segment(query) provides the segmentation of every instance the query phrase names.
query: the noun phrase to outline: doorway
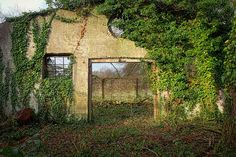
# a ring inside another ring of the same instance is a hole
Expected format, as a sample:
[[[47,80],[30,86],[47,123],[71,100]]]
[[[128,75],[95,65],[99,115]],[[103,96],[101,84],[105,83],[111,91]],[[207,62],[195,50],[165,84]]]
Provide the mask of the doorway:
[[[119,119],[118,114],[122,117],[137,116],[138,114],[149,113],[149,115],[153,113],[153,107],[156,101],[153,101],[154,96],[152,91],[150,87],[150,83],[149,74],[155,65],[153,61],[151,60],[141,58],[94,58],[89,60],[89,68],[88,101],[88,117],[89,121],[96,119],[102,115],[107,114],[110,112],[114,111],[115,115],[113,115],[113,119]]]

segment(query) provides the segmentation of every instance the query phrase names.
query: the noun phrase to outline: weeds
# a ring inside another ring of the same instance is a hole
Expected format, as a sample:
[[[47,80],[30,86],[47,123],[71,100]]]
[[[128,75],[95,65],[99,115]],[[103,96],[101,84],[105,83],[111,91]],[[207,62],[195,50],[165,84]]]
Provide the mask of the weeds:
[[[23,154],[24,156],[28,156],[69,157],[73,156],[78,157],[85,157],[96,156],[100,157],[107,156],[134,156],[141,157],[150,156],[171,157],[218,156],[235,156],[236,153],[234,147],[230,147],[221,142],[223,130],[221,123],[217,123],[213,121],[208,121],[208,122],[197,119],[189,121],[182,121],[176,125],[171,121],[154,122],[152,119],[152,114],[151,112],[152,106],[136,104],[121,104],[117,105],[109,105],[105,104],[95,105],[94,113],[95,121],[91,124],[80,121],[81,123],[61,124],[32,125],[21,127],[16,127],[9,132],[5,132],[0,135],[0,155],[3,150],[2,148],[6,148],[13,147]]]

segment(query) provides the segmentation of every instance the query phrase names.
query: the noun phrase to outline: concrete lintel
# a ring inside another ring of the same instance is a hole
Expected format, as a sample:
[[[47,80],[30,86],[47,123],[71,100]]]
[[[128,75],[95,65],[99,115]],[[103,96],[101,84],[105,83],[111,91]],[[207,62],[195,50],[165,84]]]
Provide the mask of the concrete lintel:
[[[155,61],[151,59],[145,58],[139,58],[123,57],[108,57],[106,58],[90,58],[91,63],[138,63],[143,62],[154,63]]]

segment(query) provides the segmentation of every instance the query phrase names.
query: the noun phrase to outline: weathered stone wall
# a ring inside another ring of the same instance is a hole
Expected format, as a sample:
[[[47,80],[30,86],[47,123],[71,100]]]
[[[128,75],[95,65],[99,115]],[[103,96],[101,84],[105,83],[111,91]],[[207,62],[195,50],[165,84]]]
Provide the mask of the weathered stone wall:
[[[130,41],[125,39],[117,38],[113,37],[109,31],[107,25],[108,20],[105,16],[99,15],[98,16],[95,11],[89,17],[85,18],[81,18],[80,22],[76,23],[66,23],[56,19],[53,20],[51,28],[51,32],[48,41],[46,52],[49,54],[51,53],[56,54],[64,53],[73,54],[75,57],[76,62],[73,66],[73,78],[75,93],[75,101],[72,110],[76,113],[84,117],[88,115],[88,62],[90,58],[96,58],[119,57],[132,57],[143,58],[146,54],[146,50],[136,47],[134,43]],[[57,11],[57,15],[68,18],[75,18],[76,14],[73,12],[62,10]],[[32,40],[32,35],[30,38],[29,48],[27,54],[29,58],[33,56],[34,51],[35,47]]]
[[[5,80],[9,78],[4,78],[6,77],[6,73],[8,70],[8,73],[14,69],[13,59],[11,55],[11,49],[12,45],[11,40],[11,29],[12,31],[11,24],[9,22],[5,22],[5,23],[0,24],[0,45],[3,55],[3,60],[4,68],[3,77],[1,81],[4,83],[5,83]],[[1,105],[3,105],[4,109],[4,113],[9,116],[12,112],[12,108],[11,104],[10,99],[9,100],[5,100],[7,101],[3,103],[5,104],[0,104]],[[10,96],[10,92],[12,91],[9,91],[9,95],[8,98]],[[11,83],[10,81],[9,83]]]
[[[146,57],[147,53],[145,49],[141,48],[135,46],[134,42],[124,39],[120,38],[116,38],[111,35],[107,26],[108,19],[102,15],[98,15],[94,10],[90,16],[86,18],[81,18],[79,22],[75,23],[66,23],[56,19],[52,20],[51,32],[49,36],[48,43],[46,50],[46,53],[50,54],[51,53],[55,54],[66,53],[75,55],[76,62],[73,66],[73,78],[75,93],[75,101],[72,110],[80,115],[84,117],[88,115],[88,72],[89,70],[88,65],[89,59],[94,58],[126,57],[134,58],[141,58]],[[11,54],[11,24],[8,22],[4,22],[6,23],[0,24],[0,46],[2,50],[4,59],[4,65],[8,67],[11,71],[14,71],[14,67],[13,60]],[[29,32],[29,45],[27,53],[27,57],[30,59],[34,54],[35,50],[35,45],[34,45],[32,32]],[[57,11],[57,15],[71,19],[76,17],[77,15],[73,12],[62,10]],[[10,99],[4,105],[6,114],[10,115],[12,109]],[[31,94],[31,106],[37,110],[37,103],[33,94]],[[219,103],[224,103],[223,98],[219,98]],[[39,21],[43,19],[39,17],[37,18]],[[6,72],[6,67],[4,70],[4,77]],[[234,105],[235,103],[235,99],[233,99]],[[4,78],[3,77],[2,81],[6,80]]]

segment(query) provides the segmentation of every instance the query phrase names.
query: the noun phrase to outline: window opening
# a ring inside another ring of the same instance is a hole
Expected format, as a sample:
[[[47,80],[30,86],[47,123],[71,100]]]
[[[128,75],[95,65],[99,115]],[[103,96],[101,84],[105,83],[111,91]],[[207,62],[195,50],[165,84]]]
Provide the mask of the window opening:
[[[48,77],[54,77],[69,76],[70,74],[70,70],[71,60],[69,55],[65,56],[46,56],[45,59],[45,64],[46,62],[45,69],[45,76]]]

